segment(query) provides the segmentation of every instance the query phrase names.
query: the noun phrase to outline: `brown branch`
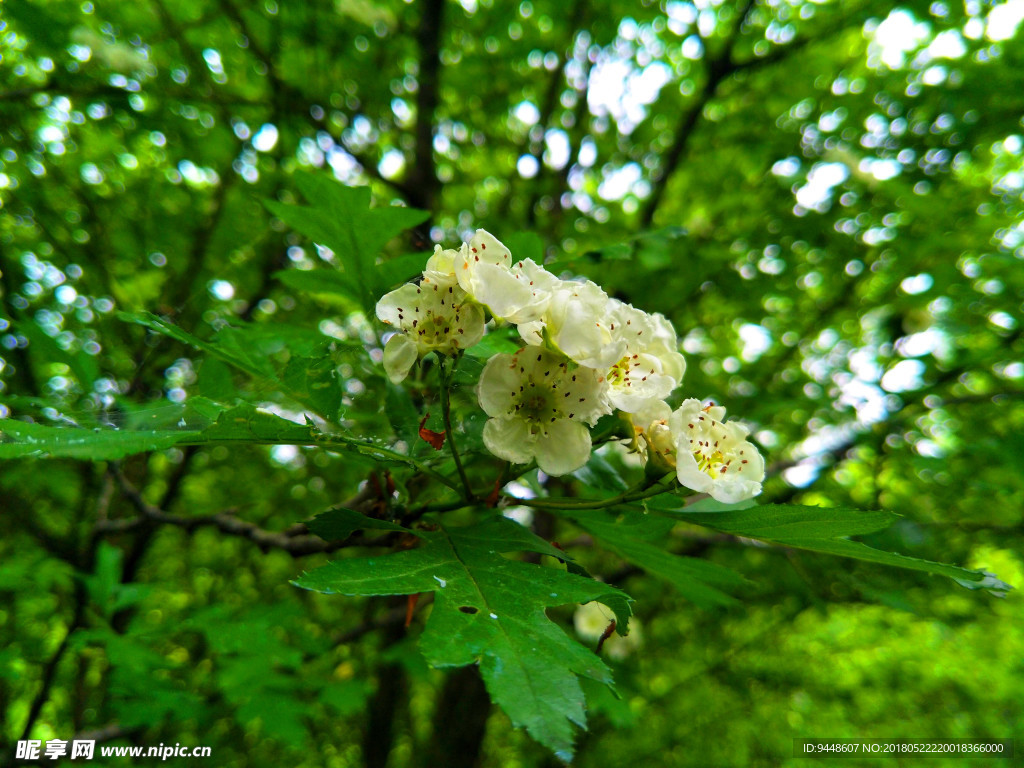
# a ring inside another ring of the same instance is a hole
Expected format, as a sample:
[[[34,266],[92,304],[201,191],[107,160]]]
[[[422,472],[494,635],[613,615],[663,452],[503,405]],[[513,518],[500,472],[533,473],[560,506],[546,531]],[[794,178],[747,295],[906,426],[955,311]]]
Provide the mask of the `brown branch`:
[[[544,172],[543,154],[546,134],[560,100],[560,92],[564,86],[566,69],[572,58],[573,46],[580,27],[584,26],[588,5],[587,0],[575,0],[568,24],[569,37],[560,66],[553,72],[541,107],[538,125],[544,128],[544,134],[537,141],[531,142],[530,153],[536,161],[539,171],[534,183],[534,192],[526,209],[528,224],[532,228],[536,223],[536,209],[542,195],[542,180],[549,175]],[[586,103],[585,93],[580,95],[577,104]],[[571,168],[572,164],[571,157],[566,160],[565,169]]]
[[[49,698],[56,679],[56,672],[65,654],[70,646],[70,641],[74,633],[86,624],[86,611],[89,600],[88,590],[83,580],[76,579],[73,597],[73,612],[65,634],[57,648],[43,667],[41,687],[32,701],[20,738],[22,740],[29,738],[35,723]],[[77,564],[80,572],[89,573],[94,567],[95,554],[101,538],[93,530],[86,538],[85,544]],[[111,497],[104,484],[97,501],[96,514],[98,518],[105,518]]]
[[[445,0],[422,0],[422,10],[417,37],[417,43],[420,51],[418,86],[416,99],[415,160],[406,185],[411,194],[409,202],[415,207],[434,212],[437,201],[438,183],[433,155],[434,119],[439,101],[439,83],[441,66],[440,53]]]
[[[751,71],[783,62],[812,43],[819,42],[847,28],[851,25],[851,16],[843,13],[840,23],[780,46],[765,56],[736,61],[734,57],[734,45],[754,6],[754,0],[746,0],[739,14],[740,19],[721,52],[708,62],[708,75],[704,86],[691,108],[684,114],[676,131],[675,141],[666,154],[662,167],[653,180],[651,194],[641,216],[642,228],[651,228],[655,214],[663,199],[670,178],[678,168],[688,148],[690,139],[708,102],[717,95],[718,88],[725,79],[740,72]],[[865,8],[860,8],[852,19],[857,20],[869,13]]]
[[[286,552],[296,557],[320,553],[329,553],[348,546],[370,543],[360,535],[354,535],[343,541],[325,541],[309,533],[304,525],[294,526],[286,531],[269,531],[253,523],[238,518],[231,509],[207,515],[193,516],[183,516],[169,513],[145,500],[142,495],[124,476],[118,467],[113,466],[112,471],[124,496],[139,513],[140,517],[110,521],[98,521],[96,528],[99,533],[121,532],[151,525],[169,525],[181,528],[189,533],[204,527],[212,527],[228,535],[248,539],[264,550],[274,549]],[[398,537],[387,535],[374,540],[373,544],[386,545]]]
[[[664,157],[661,168],[653,175],[651,193],[641,215],[641,228],[646,229],[651,227],[655,214],[663,199],[669,181],[679,166],[706,105],[716,95],[721,82],[737,71],[738,67],[733,60],[733,48],[747,18],[754,5],[754,0],[744,0],[737,23],[719,54],[708,59],[705,83],[695,101],[683,116],[675,133],[675,140]]]

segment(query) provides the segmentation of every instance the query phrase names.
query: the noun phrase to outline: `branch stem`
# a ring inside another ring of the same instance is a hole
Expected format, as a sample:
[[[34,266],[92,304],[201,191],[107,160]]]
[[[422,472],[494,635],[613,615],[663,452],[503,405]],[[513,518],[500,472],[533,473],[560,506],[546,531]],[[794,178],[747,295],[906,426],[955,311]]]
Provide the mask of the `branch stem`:
[[[669,474],[650,485],[646,484],[626,491],[618,495],[604,499],[543,498],[523,499],[505,494],[505,497],[538,509],[563,510],[592,510],[608,508],[631,502],[653,497],[670,490],[675,478],[674,474]]]
[[[440,393],[445,431],[449,448],[463,487],[463,497],[468,505],[476,500],[470,484],[457,447],[451,420],[449,383],[450,375],[454,373],[457,363],[453,361],[450,371],[446,370],[445,358],[438,352],[438,366],[440,385]]]

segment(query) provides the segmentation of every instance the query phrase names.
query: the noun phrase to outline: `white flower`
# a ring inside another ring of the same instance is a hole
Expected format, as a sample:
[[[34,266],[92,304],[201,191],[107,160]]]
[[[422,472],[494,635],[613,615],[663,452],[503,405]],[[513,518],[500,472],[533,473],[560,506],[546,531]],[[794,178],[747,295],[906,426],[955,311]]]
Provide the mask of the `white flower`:
[[[763,459],[755,447],[747,440],[748,430],[737,422],[724,422],[725,407],[711,405],[703,408],[698,399],[688,399],[669,417],[669,425],[675,444],[676,471],[680,484],[695,491],[709,494],[715,499],[724,503],[733,503],[759,495],[765,472]]]
[[[384,348],[384,366],[389,379],[396,384],[404,379],[417,360],[432,351],[451,354],[476,344],[482,337],[484,330],[484,319],[481,307],[468,300],[465,293],[457,284],[426,275],[419,285],[407,284],[387,294],[379,300],[376,306],[377,317],[384,323],[398,327],[402,331],[391,336]]]
[[[557,278],[529,259],[513,263],[508,249],[491,234],[482,229],[453,257],[453,269],[460,286],[476,301],[486,306],[494,316],[516,324],[536,320],[546,307],[553,287],[559,282]]]
[[[605,292],[593,282],[559,280],[553,287],[546,310],[537,321],[520,323],[519,332],[524,341],[531,345],[541,345],[548,341],[577,363],[600,370],[605,370],[622,357],[624,347],[623,343],[615,344],[610,326],[611,301]]]
[[[441,284],[452,285],[457,283],[454,266],[455,262],[468,247],[465,243],[458,249],[443,249],[440,245],[436,245],[433,253],[428,260],[424,269],[423,276]]]
[[[527,463],[534,459],[542,470],[550,475],[563,475],[582,467],[590,456],[591,442],[586,423],[594,424],[600,416],[610,411],[606,397],[606,388],[595,371],[580,367],[571,369],[568,361],[550,350],[526,348],[514,354],[497,354],[489,360],[480,377],[478,391],[480,405],[490,418],[484,427],[483,438],[485,445],[494,455],[515,463]]]
[[[612,298],[610,302],[611,318],[608,325],[612,340],[610,347],[623,353],[611,366],[607,376],[610,387],[610,398],[613,405],[620,410],[630,413],[643,410],[650,402],[664,399],[680,384],[685,370],[685,360],[679,352],[675,330],[666,318],[659,314],[649,314]]]
[[[675,469],[675,443],[669,425],[672,409],[663,401],[651,400],[644,403],[641,408],[631,414],[632,421],[637,438],[635,446],[644,462],[652,460],[667,471]]]
[[[600,287],[591,282],[559,281],[542,317],[537,322],[520,324],[521,337],[530,345],[542,345],[547,341],[579,364],[601,370],[609,382],[611,403],[620,410],[631,413],[643,409],[649,402],[664,399],[680,384],[685,370],[685,360],[679,352],[675,330],[663,315],[649,314],[608,296]]]

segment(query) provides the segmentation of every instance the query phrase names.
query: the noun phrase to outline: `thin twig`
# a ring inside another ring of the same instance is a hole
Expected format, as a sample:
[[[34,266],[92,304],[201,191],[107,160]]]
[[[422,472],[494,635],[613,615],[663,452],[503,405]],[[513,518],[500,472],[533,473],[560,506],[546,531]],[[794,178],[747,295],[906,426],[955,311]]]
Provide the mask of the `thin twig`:
[[[126,520],[106,521],[97,524],[98,532],[118,532],[144,525],[148,522],[178,527],[190,533],[201,527],[212,527],[226,534],[250,540],[265,550],[274,549],[286,552],[294,557],[333,552],[344,547],[371,542],[356,534],[343,541],[325,541],[316,536],[305,533],[305,526],[294,526],[287,531],[270,531],[237,517],[232,510],[198,516],[184,516],[172,514],[148,503],[141,494],[123,475],[118,468],[114,466],[113,471],[123,494],[140,514],[140,517]],[[385,546],[397,536],[385,536],[373,540],[373,544]]]
[[[445,359],[439,352],[438,357],[438,367],[440,383],[440,392],[444,424],[447,436],[447,442],[463,487],[463,495],[467,505],[475,500],[475,495],[472,490],[457,447],[452,426],[450,411],[449,382],[448,372],[445,368]],[[452,374],[455,367],[453,363]]]
[[[616,496],[603,499],[557,498],[540,498],[522,499],[505,493],[503,497],[514,500],[516,503],[541,509],[582,511],[608,508],[627,503],[657,496],[670,490],[675,480],[674,475],[668,475],[652,485],[646,485],[641,488],[628,490]]]

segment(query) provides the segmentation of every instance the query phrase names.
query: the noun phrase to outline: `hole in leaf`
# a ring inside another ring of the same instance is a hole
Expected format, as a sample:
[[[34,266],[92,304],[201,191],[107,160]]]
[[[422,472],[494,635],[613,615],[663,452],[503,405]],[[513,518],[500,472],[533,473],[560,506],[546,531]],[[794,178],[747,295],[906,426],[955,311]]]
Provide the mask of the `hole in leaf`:
[[[478,613],[478,609],[475,607],[466,605],[468,606],[461,606],[458,610],[463,613],[472,615]]]

